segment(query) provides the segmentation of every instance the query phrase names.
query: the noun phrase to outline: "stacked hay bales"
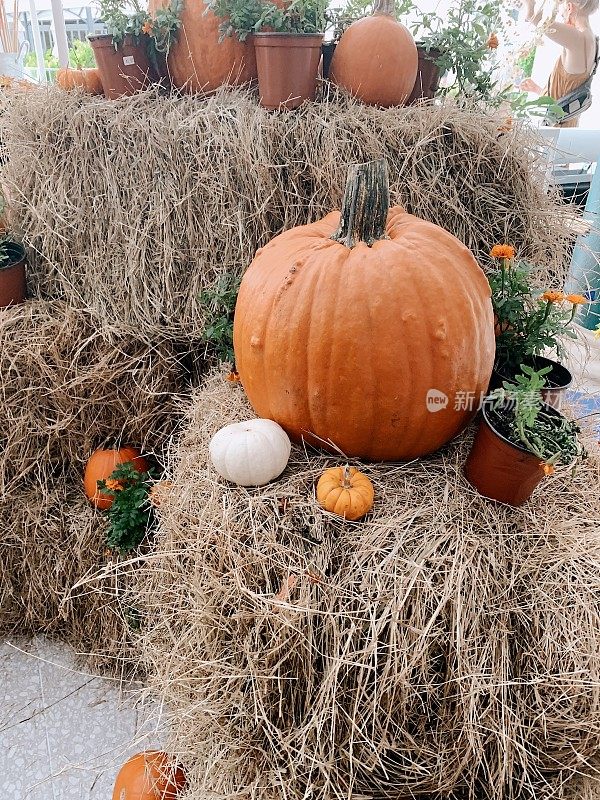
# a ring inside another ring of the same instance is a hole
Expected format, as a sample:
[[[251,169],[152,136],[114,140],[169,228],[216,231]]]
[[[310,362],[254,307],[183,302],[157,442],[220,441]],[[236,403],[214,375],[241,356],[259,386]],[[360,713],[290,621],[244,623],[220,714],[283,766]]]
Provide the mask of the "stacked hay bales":
[[[501,506],[479,497],[461,475],[470,434],[437,455],[406,465],[363,465],[377,491],[374,511],[364,522],[346,523],[319,510],[313,486],[322,469],[336,459],[295,447],[284,476],[266,487],[248,490],[221,482],[207,460],[209,438],[223,425],[253,416],[242,391],[215,373],[193,399],[184,435],[173,455],[171,493],[160,508],[161,532],[154,554],[143,566],[133,603],[143,611],[144,624],[140,647],[152,690],[170,722],[170,750],[186,765],[191,780],[186,800],[210,797],[296,798],[389,797],[460,798],[464,800],[543,800],[585,797],[579,779],[596,769],[600,752],[600,462],[591,457],[573,474],[567,470],[544,482],[531,502],[519,510]]]
[[[536,136],[523,129],[503,134],[499,117],[484,117],[453,105],[379,109],[335,98],[285,114],[273,114],[259,107],[252,95],[226,90],[206,99],[155,96],[150,93],[116,103],[72,93],[41,90],[13,100],[4,112],[3,127],[7,156],[4,177],[28,244],[39,254],[32,275],[36,294],[90,307],[109,325],[127,325],[151,343],[158,333],[187,341],[203,335],[208,303],[206,293],[214,293],[223,277],[240,277],[256,251],[278,231],[310,221],[340,206],[348,163],[386,157],[390,167],[392,200],[451,231],[483,260],[494,243],[509,240],[544,273],[560,277],[568,265],[567,251],[572,238],[562,207],[545,190],[545,168]]]

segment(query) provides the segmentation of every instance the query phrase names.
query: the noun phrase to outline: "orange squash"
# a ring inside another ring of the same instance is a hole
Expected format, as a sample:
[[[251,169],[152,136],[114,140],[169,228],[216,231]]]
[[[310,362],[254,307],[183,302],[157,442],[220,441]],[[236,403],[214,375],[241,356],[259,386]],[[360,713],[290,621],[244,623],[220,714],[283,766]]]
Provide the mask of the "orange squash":
[[[350,168],[342,212],[332,212],[319,222],[286,231],[257,252],[241,283],[234,316],[235,363],[247,395],[257,415],[277,421],[294,440],[340,450],[346,455],[386,461],[413,459],[436,450],[462,430],[475,415],[481,393],[487,389],[495,355],[494,321],[488,281],[469,249],[444,229],[406,213],[401,207],[390,208],[386,162],[372,162]]]
[[[241,85],[257,78],[256,63],[252,41],[240,42],[235,36],[226,38],[219,43],[219,27],[221,20],[200,0],[193,0],[193,2],[185,2],[181,15],[181,26],[176,40],[171,47],[168,56],[169,77],[175,87],[191,92],[212,92],[223,85]],[[167,5],[170,0],[150,0],[149,13],[153,14],[162,5]]]
[[[418,68],[418,54],[415,42],[408,29],[396,20],[393,14],[394,0],[377,0],[373,14],[352,23],[342,35],[333,56],[330,68],[330,80],[367,104],[387,107],[405,104],[414,87]]]
[[[97,449],[90,457],[85,468],[84,479],[84,490],[87,497],[97,509],[106,510],[112,505],[113,498],[99,491],[97,481],[108,479],[114,470],[119,464],[132,462],[138,472],[147,472],[149,468],[147,460],[142,457],[138,449],[128,446],[118,449]]]
[[[352,521],[360,519],[372,509],[374,500],[374,486],[368,477],[353,467],[345,466],[327,469],[321,476],[317,484],[316,494],[319,504],[326,510]]]
[[[135,755],[122,766],[117,776],[112,795],[113,800],[175,800],[185,787],[186,782],[183,770],[172,761],[168,754],[160,751],[147,751]]]
[[[83,88],[87,93],[97,95],[103,94],[103,86],[97,69],[93,68],[88,68],[84,69],[80,68],[74,69],[68,67],[57,71],[56,78],[57,84],[63,89],[68,91],[78,88]]]

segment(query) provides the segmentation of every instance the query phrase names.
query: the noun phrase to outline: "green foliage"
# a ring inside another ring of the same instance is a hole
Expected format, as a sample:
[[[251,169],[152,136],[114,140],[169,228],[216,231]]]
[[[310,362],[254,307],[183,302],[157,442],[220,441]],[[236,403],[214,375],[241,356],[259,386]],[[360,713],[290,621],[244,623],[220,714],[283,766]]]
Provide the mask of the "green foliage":
[[[548,367],[538,371],[527,365],[521,365],[521,373],[515,376],[514,382],[503,382],[503,388],[494,391],[488,400],[490,406],[488,413],[493,423],[503,435],[513,443],[524,447],[531,453],[547,464],[570,464],[578,457],[583,455],[584,451],[578,439],[579,428],[575,423],[558,414],[549,413],[544,406],[541,391],[545,384],[545,376],[552,368]]]
[[[532,283],[530,267],[523,262],[514,263],[508,259],[501,259],[499,268],[488,273],[488,279],[492,292],[492,303],[500,332],[496,340],[496,364],[501,369],[506,367],[513,371],[524,362],[548,349],[560,355],[561,349],[560,336],[576,337],[571,325],[576,310],[575,306],[566,309],[559,303],[543,300],[541,296],[541,290],[535,288]]]
[[[117,466],[107,481],[98,481],[98,487],[101,492],[113,498],[113,503],[107,512],[110,522],[107,538],[108,546],[125,554],[135,549],[144,539],[152,518],[152,507],[148,499],[151,485],[151,474],[138,472],[132,463],[128,462]]]
[[[270,0],[208,0],[207,10],[212,10],[214,14],[222,19],[220,26],[221,41],[228,36],[237,35],[240,41],[245,41],[250,34],[258,32],[267,28],[275,32],[286,33],[309,33],[324,32],[328,19],[327,13],[328,0],[293,0],[282,9]]]
[[[454,77],[453,83],[445,88],[442,93],[454,95],[458,98],[474,98],[478,100],[492,100],[496,85],[492,77],[488,39],[491,34],[501,30],[501,5],[499,0],[460,0],[450,6],[447,14],[443,18],[434,13],[425,13],[418,11],[417,21],[412,27],[413,33],[427,50],[436,49],[440,51],[440,56],[435,60],[442,73],[452,73]]]
[[[541,96],[532,100],[528,99],[528,95],[524,92],[508,89],[498,94],[496,100],[497,105],[503,101],[509,102],[513,115],[518,118],[535,117],[540,117],[545,118],[549,113],[559,118],[564,115],[563,110],[557,105],[555,100],[548,96]]]
[[[228,274],[221,276],[215,288],[201,293],[200,302],[206,307],[206,326],[203,337],[204,342],[215,354],[220,361],[234,363],[233,338],[233,322],[235,306],[239,287],[239,280]]]
[[[138,0],[132,0],[126,3],[121,0],[98,0],[99,12],[108,32],[112,36],[115,46],[120,45],[127,35],[137,38],[147,33],[149,39],[149,46],[154,52],[167,53],[178,32],[181,25],[180,15],[183,8],[183,0],[172,0],[166,8],[159,9],[153,18],[148,12],[145,6]],[[150,58],[154,61],[153,54],[149,49]]]
[[[343,8],[333,9],[328,12],[328,19],[329,23],[334,25],[334,38],[337,42],[345,30],[355,21],[373,13],[375,5],[375,0],[349,0]],[[416,8],[412,0],[394,0],[394,12],[397,19],[401,19]]]
[[[93,49],[88,41],[74,40],[69,50],[69,62],[71,67],[78,68],[94,68],[96,65]]]
[[[517,61],[517,66],[521,69],[523,73],[523,77],[528,78],[532,76],[533,69],[536,53],[536,47],[533,47],[528,54]]]
[[[58,69],[60,65],[57,56],[56,58],[53,54],[51,49],[45,51],[44,56],[44,67],[47,69]],[[36,53],[33,51],[29,51],[26,55],[23,62],[25,67],[30,68],[37,68],[38,66]]]

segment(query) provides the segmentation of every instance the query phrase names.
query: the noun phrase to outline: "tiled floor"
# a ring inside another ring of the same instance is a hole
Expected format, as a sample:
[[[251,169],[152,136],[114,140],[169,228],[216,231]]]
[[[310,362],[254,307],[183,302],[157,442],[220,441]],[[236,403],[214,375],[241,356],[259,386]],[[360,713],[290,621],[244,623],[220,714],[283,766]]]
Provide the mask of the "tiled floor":
[[[158,746],[159,736],[149,723],[142,724],[141,720],[153,716],[133,706],[132,701],[116,684],[78,671],[68,648],[38,638],[30,643],[0,642],[0,793],[3,800],[110,800],[114,778],[119,767],[128,756],[137,751]],[[590,409],[600,409],[600,341],[582,329],[579,342],[570,346],[569,366],[575,377],[574,386]]]
[[[71,653],[66,647],[38,638],[30,642],[4,642],[0,646],[0,794],[4,800],[110,800],[116,772],[125,759],[135,752],[157,746],[157,734],[140,722],[146,717],[114,683],[77,670]]]

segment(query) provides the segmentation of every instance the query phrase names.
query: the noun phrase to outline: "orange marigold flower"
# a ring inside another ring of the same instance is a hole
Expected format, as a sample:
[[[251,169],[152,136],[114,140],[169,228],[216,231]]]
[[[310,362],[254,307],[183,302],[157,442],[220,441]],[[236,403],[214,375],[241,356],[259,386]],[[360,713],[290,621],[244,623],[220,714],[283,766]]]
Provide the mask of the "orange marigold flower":
[[[494,245],[490,253],[490,257],[499,259],[503,258],[507,259],[511,259],[515,257],[515,249],[513,246],[505,244],[498,244]]]
[[[239,373],[234,368],[227,376],[226,380],[229,382],[239,382],[240,378]]]
[[[574,305],[585,304],[590,302],[585,296],[578,294],[571,294],[566,296],[566,300]]]
[[[106,484],[106,488],[111,491],[122,491],[124,488],[123,484],[118,480],[109,478],[105,482]]]
[[[541,299],[550,303],[554,303],[563,301],[566,298],[563,292],[555,290],[547,290],[541,297]]]
[[[492,33],[489,37],[487,41],[487,47],[490,49],[494,49],[494,50],[498,48],[499,44],[498,36],[494,33]]]
[[[540,462],[540,466],[542,467],[544,474],[544,475],[549,476],[553,475],[555,471],[555,468],[553,464],[548,463],[544,462]]]
[[[149,20],[144,23],[142,27],[142,31],[143,33],[148,35],[152,33],[153,27],[153,23]]]

